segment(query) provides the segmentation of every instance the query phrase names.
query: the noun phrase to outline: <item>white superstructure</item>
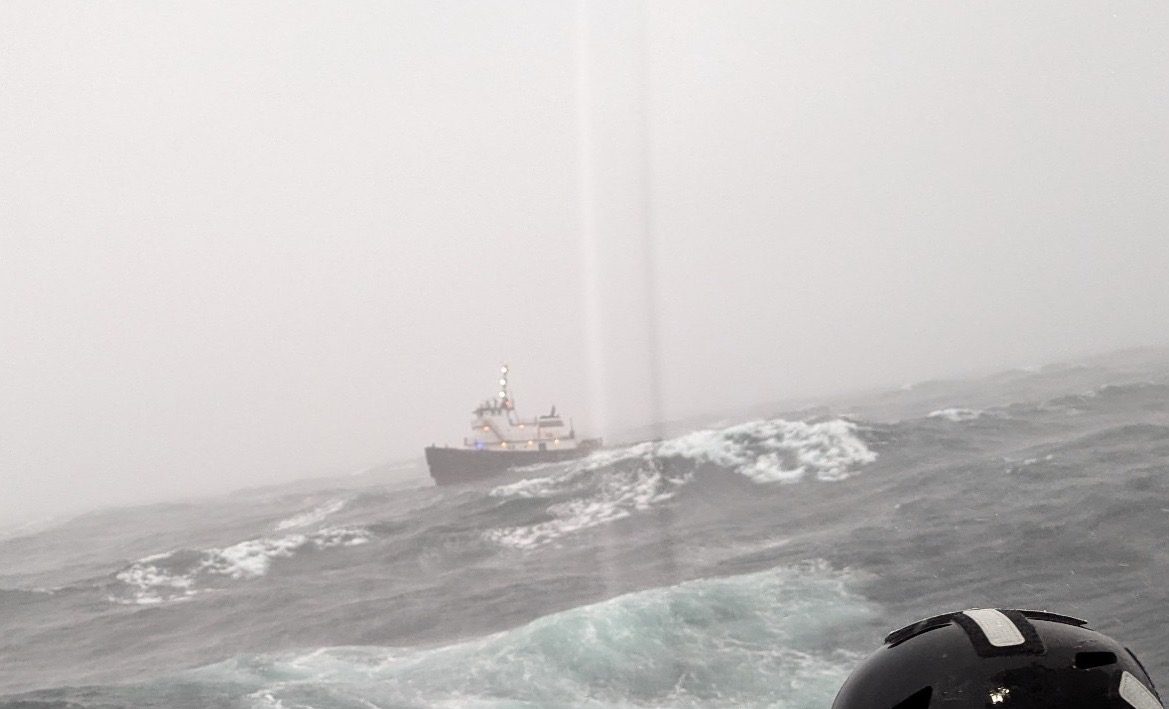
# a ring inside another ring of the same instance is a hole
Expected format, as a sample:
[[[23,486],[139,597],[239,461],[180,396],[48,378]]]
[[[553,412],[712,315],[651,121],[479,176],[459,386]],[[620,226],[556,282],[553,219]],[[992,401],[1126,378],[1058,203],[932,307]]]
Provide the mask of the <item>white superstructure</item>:
[[[464,445],[468,448],[479,450],[544,451],[575,449],[579,445],[570,419],[567,424],[553,406],[550,413],[531,419],[522,419],[517,415],[508,382],[509,369],[506,364],[500,367],[499,390],[495,397],[482,403],[473,411],[472,436],[464,438]]]

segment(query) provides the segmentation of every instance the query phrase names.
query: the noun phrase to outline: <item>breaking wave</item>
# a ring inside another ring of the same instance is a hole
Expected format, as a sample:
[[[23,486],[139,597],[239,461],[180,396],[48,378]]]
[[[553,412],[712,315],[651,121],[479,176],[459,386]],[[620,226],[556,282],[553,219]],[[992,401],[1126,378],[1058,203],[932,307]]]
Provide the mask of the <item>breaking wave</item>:
[[[334,547],[360,545],[370,541],[370,534],[362,528],[325,528],[308,535],[297,534],[276,538],[261,538],[243,541],[227,547],[202,550],[177,550],[142,558],[114,575],[118,585],[110,598],[112,602],[142,605],[149,605],[188,599],[200,591],[215,587],[223,580],[240,580],[257,578],[267,573],[274,559],[290,557],[305,549],[323,550]]]
[[[540,618],[523,626],[467,642],[430,649],[347,647],[325,648],[308,653],[241,657],[187,673],[196,680],[244,686],[254,707],[459,706],[628,706],[632,707],[765,706],[798,709],[826,706],[858,655],[839,648],[865,644],[873,630],[878,611],[848,588],[850,577],[819,561],[741,576],[700,580],[633,593]]]
[[[822,481],[844,480],[858,468],[875,460],[877,455],[861,440],[856,423],[840,419],[809,423],[776,419],[750,422],[721,429],[701,430],[661,442],[649,442],[597,453],[567,466],[561,474],[527,479],[494,488],[489,495],[501,498],[537,498],[555,500],[546,510],[546,518],[524,525],[492,529],[483,534],[488,540],[519,549],[532,549],[570,534],[649,510],[656,504],[670,499],[706,465],[740,474],[757,483],[793,483],[810,477]]]
[[[596,489],[587,496],[553,504],[546,509],[553,519],[529,525],[490,530],[483,535],[489,540],[518,549],[528,549],[539,546],[571,533],[627,517],[636,512],[648,510],[655,504],[671,498],[690,476],[670,477],[664,473],[661,467],[646,464],[627,470],[617,470],[601,477]],[[532,497],[534,492],[552,487],[546,478],[538,484],[526,486],[516,483],[515,494],[520,497]],[[501,487],[491,492],[497,496],[505,496],[509,493]]]
[[[824,482],[845,479],[860,466],[875,461],[877,456],[858,434],[859,426],[851,421],[840,419],[812,422],[773,419],[749,422],[721,429],[698,430],[666,441],[641,443],[629,447],[598,452],[569,466],[566,473],[555,476],[528,479],[494,489],[492,495],[538,497],[554,493],[567,481],[571,481],[582,472],[600,469],[628,460],[685,459],[697,464],[709,463],[739,473],[759,483],[794,482],[811,476]]]
[[[759,483],[780,482],[793,482],[810,476],[823,481],[843,480],[857,467],[874,461],[877,457],[857,434],[858,424],[842,419],[813,422],[774,419],[751,422],[719,430],[698,431],[661,443],[654,454],[661,457],[680,457],[700,462],[709,462],[733,470]]]

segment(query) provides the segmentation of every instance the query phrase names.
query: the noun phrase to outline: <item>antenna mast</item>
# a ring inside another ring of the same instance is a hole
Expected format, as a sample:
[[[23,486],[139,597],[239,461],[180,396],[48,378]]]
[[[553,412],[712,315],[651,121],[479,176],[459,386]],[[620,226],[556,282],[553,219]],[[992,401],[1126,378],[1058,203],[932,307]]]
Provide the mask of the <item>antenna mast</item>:
[[[498,397],[501,406],[509,411],[514,409],[514,402],[511,396],[508,380],[509,368],[506,363],[500,366],[499,390]]]

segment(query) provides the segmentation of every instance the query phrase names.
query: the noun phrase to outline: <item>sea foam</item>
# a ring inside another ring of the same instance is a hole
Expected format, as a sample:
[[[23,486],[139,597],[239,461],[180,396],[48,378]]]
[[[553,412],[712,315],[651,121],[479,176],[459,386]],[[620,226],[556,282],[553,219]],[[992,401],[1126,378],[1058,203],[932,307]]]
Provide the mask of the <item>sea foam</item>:
[[[545,510],[551,518],[531,524],[488,530],[484,535],[487,539],[516,549],[531,549],[573,533],[627,517],[675,497],[680,487],[687,485],[702,465],[711,465],[743,475],[756,483],[792,483],[811,478],[822,481],[840,481],[877,458],[860,437],[856,423],[840,419],[812,422],[776,419],[749,422],[721,429],[700,430],[672,439],[603,451],[567,465],[560,474],[527,479],[494,488],[489,495],[502,498],[542,498],[556,501]]]
[[[974,420],[980,418],[985,415],[984,411],[965,408],[947,408],[933,411],[928,414],[928,418],[939,418],[955,422],[962,422]]]
[[[629,594],[539,618],[523,626],[473,640],[431,649],[348,647],[324,648],[308,653],[242,657],[187,673],[195,681],[228,682],[245,687],[255,707],[336,706],[505,706],[509,707],[588,706],[662,707],[759,706],[800,709],[826,706],[859,654],[845,648],[863,648],[876,633],[876,609],[849,589],[852,577],[821,562],[810,562],[741,576],[698,580]]]
[[[490,530],[483,535],[489,540],[518,549],[530,549],[555,540],[565,535],[627,517],[636,512],[648,510],[653,505],[673,497],[679,485],[684,484],[689,477],[671,478],[664,475],[660,469],[649,465],[642,465],[629,470],[616,470],[602,476],[596,489],[584,496],[556,503],[546,509],[553,519],[530,525]],[[520,486],[513,493],[520,497],[529,496],[533,488]]]
[[[304,549],[324,549],[364,544],[371,540],[369,532],[361,528],[325,528],[310,534],[296,534],[275,538],[260,538],[243,541],[226,547],[201,550],[177,550],[142,558],[114,575],[120,586],[110,600],[119,603],[149,605],[189,599],[201,590],[216,578],[238,580],[258,578],[268,572],[274,559],[290,557]]]

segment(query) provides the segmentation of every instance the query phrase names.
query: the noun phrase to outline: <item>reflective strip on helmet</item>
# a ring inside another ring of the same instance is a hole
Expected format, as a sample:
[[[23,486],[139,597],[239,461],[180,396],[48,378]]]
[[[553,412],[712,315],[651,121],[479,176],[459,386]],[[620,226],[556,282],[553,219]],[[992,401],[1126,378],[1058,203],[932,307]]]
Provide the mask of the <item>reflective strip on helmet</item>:
[[[997,609],[971,609],[962,613],[975,622],[983,633],[990,644],[996,647],[1008,647],[1018,645],[1023,645],[1026,641],[1022,633],[1011,619]]]
[[[1119,687],[1119,694],[1128,704],[1137,709],[1163,709],[1162,704],[1153,693],[1140,680],[1125,670],[1122,675]]]

